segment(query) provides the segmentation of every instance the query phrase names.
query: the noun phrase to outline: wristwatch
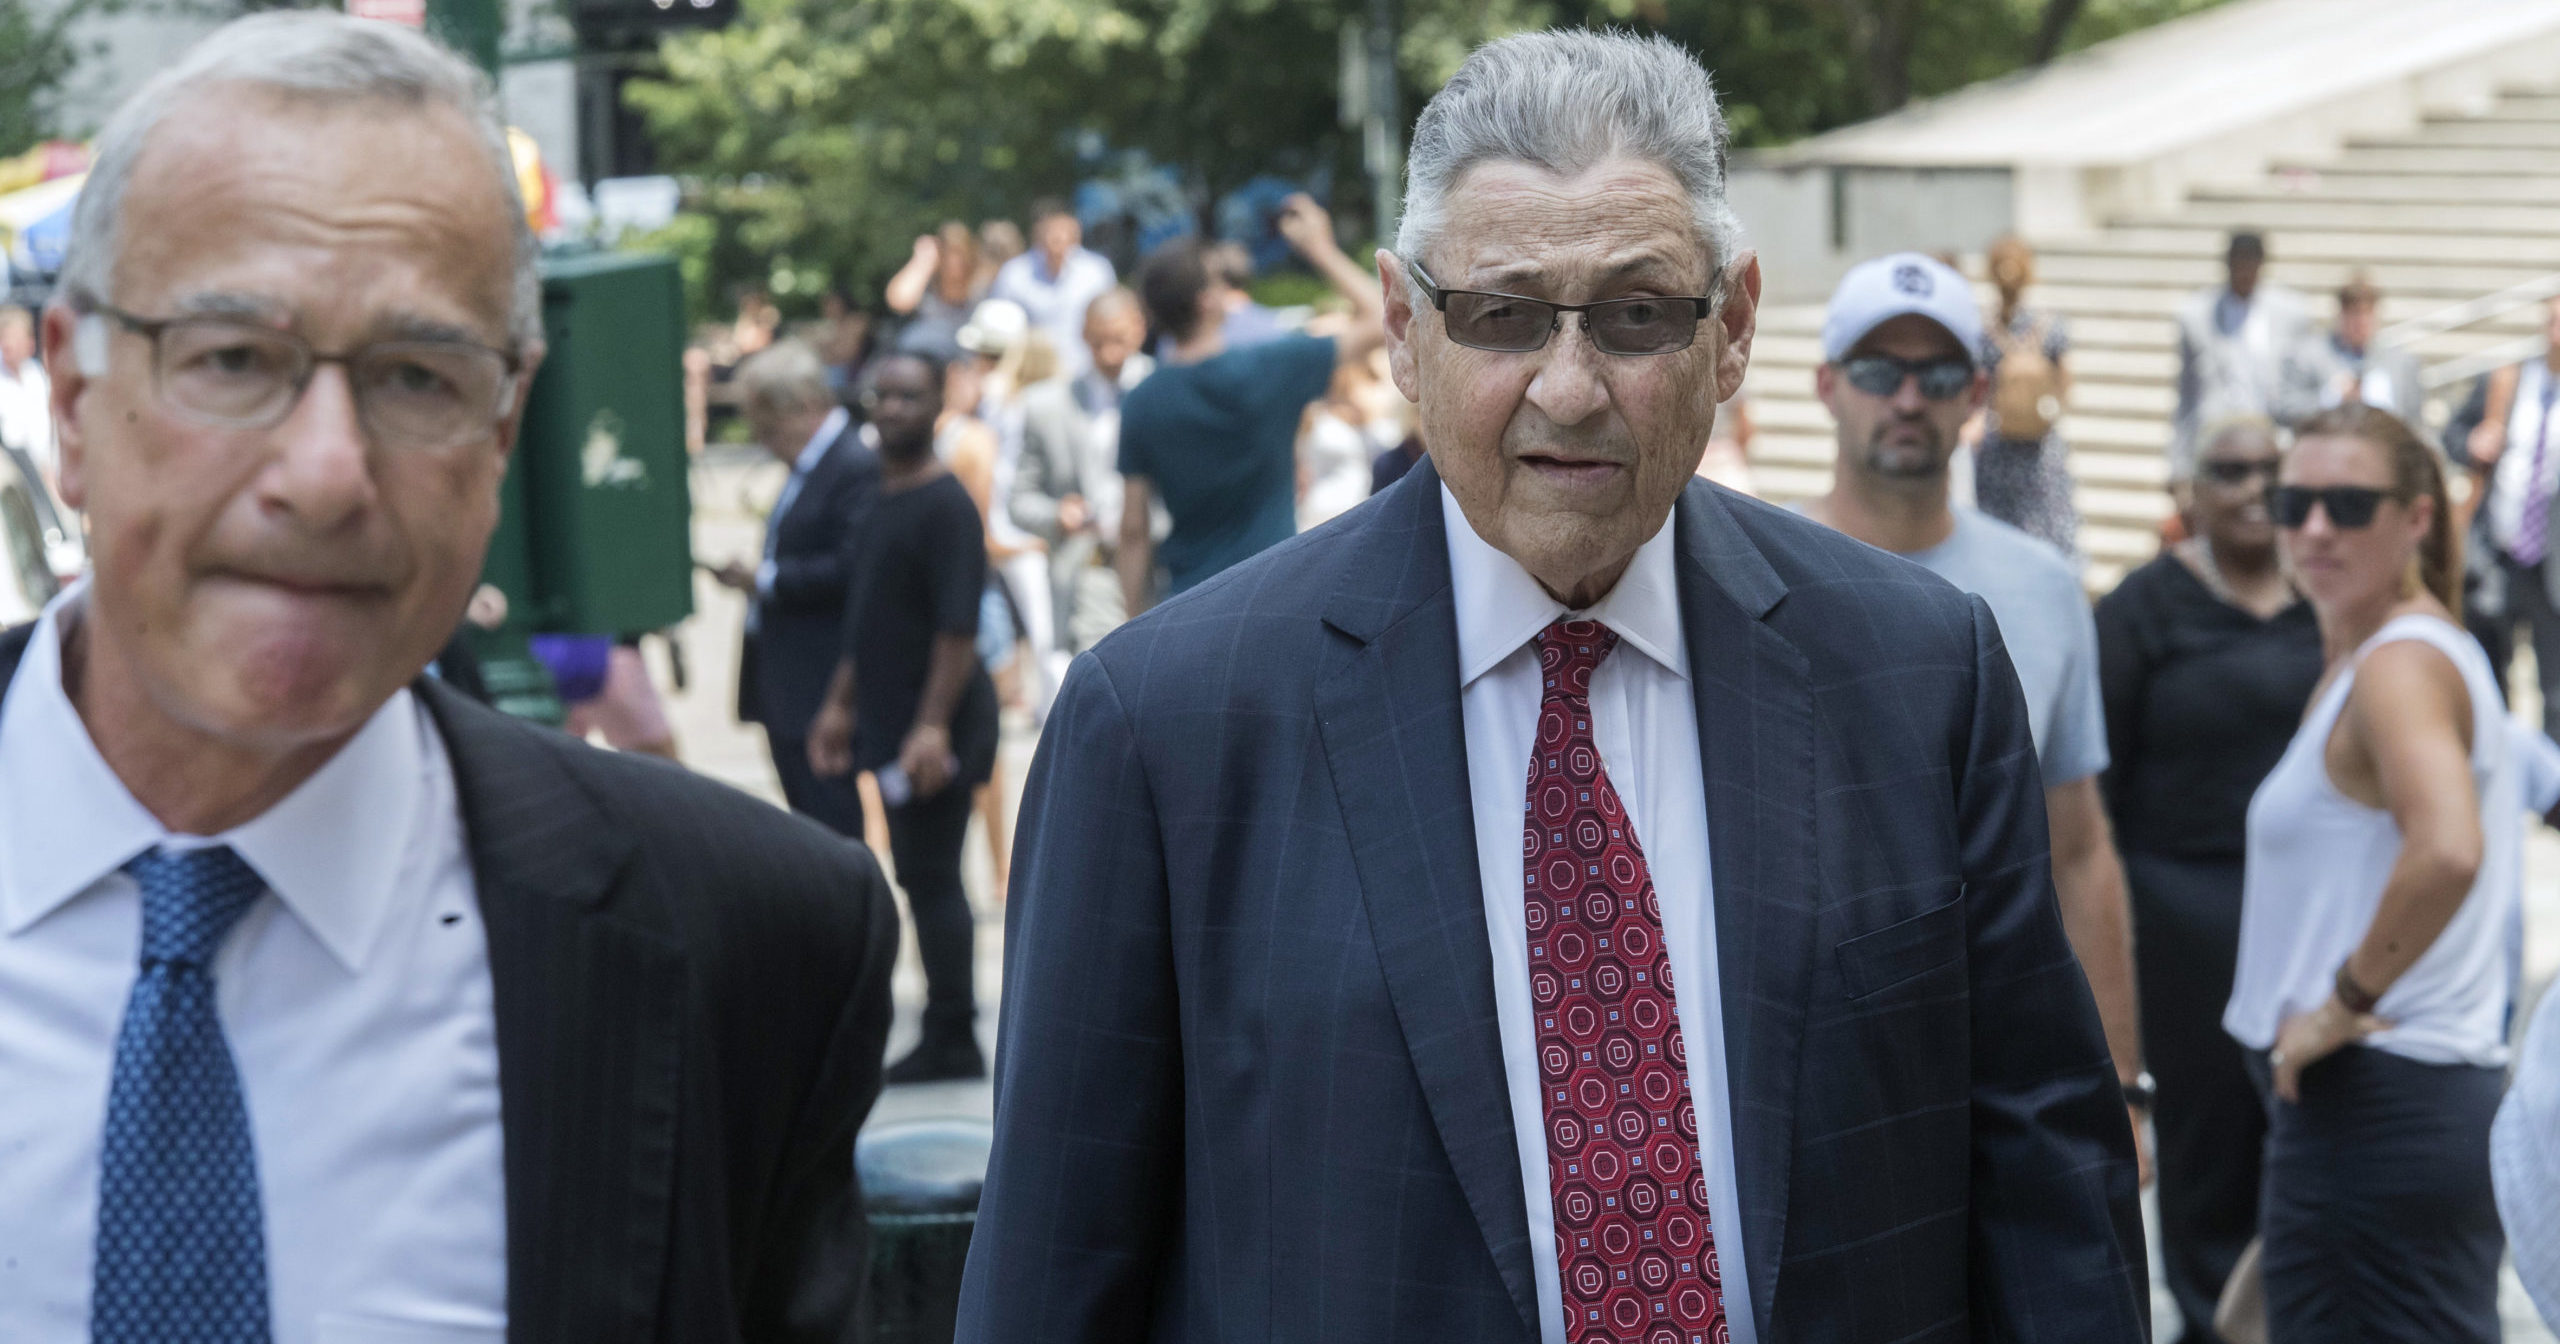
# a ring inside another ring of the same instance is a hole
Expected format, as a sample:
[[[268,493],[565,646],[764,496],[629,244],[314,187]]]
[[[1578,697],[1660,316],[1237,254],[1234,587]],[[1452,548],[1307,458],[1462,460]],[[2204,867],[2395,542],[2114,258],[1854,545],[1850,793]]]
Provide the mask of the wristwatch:
[[[2146,1070],[2137,1075],[2133,1081],[2121,1084],[2124,1101],[2128,1106],[2146,1111],[2152,1109],[2156,1096],[2156,1085],[2153,1076]]]

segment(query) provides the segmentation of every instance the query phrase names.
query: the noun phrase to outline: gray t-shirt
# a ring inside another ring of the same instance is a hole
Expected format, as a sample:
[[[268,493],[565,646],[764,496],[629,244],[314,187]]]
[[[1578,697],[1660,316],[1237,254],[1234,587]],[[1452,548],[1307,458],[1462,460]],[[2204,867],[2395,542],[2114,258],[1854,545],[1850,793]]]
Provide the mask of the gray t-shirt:
[[[1983,598],[1997,622],[2026,699],[2044,783],[2048,788],[2094,776],[2109,764],[2098,672],[2093,611],[2069,562],[2055,548],[1997,519],[1960,507],[1952,536],[1935,548],[1905,555],[1967,592]]]

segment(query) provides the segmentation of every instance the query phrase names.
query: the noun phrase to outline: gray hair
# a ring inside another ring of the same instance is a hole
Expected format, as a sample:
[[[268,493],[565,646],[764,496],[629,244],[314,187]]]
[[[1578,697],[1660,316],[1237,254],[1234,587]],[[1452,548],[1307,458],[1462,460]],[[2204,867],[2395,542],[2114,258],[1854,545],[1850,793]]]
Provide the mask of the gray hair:
[[[798,339],[781,340],[741,362],[735,379],[742,407],[750,411],[775,411],[835,405],[836,396],[827,379],[825,363],[810,345]]]
[[[1741,244],[1741,229],[1726,199],[1727,126],[1709,75],[1685,49],[1662,36],[1561,29],[1513,35],[1477,48],[1422,110],[1408,154],[1406,194],[1395,250],[1406,260],[1419,260],[1445,227],[1447,191],[1471,168],[1485,162],[1520,161],[1568,175],[1620,156],[1651,162],[1668,171],[1690,194],[1701,239],[1719,267],[1729,263]]]
[[[74,300],[111,301],[113,270],[120,243],[121,212],[132,172],[153,131],[189,98],[213,86],[238,83],[331,102],[378,100],[413,109],[451,108],[472,125],[509,206],[514,246],[510,325],[515,340],[529,344],[542,338],[537,246],[517,189],[514,164],[489,80],[477,68],[416,30],[324,10],[268,12],[236,20],[213,32],[119,107],[97,138],[93,166],[77,202],[60,285]]]

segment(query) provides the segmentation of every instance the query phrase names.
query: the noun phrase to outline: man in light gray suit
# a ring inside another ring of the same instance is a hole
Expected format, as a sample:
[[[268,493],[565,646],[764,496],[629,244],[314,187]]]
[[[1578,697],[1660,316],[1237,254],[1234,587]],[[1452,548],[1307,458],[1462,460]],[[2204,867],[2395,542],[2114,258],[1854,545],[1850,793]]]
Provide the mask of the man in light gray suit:
[[[1007,506],[1015,525],[1045,541],[1050,559],[1059,677],[1069,656],[1088,648],[1125,619],[1125,606],[1112,564],[1112,540],[1118,534],[1122,481],[1116,466],[1120,399],[1154,370],[1154,360],[1139,351],[1146,335],[1143,310],[1135,293],[1123,286],[1103,293],[1089,306],[1082,333],[1093,367],[1073,379],[1049,380],[1025,389],[1022,449]]]
[[[2282,364],[2275,419],[2290,427],[2322,410],[2352,402],[2385,410],[2415,425],[2424,399],[2417,356],[2407,348],[2378,346],[2380,290],[2360,271],[2337,292],[2338,318],[2333,328],[2309,330],[2288,352]]]
[[[2228,416],[2255,415],[2276,419],[2283,362],[2310,329],[2307,307],[2298,292],[2261,282],[2267,250],[2262,236],[2249,232],[2233,233],[2226,251],[2227,283],[2197,292],[2180,308],[2177,318],[2179,369],[2171,451],[2180,460],[2192,460],[2199,427]]]

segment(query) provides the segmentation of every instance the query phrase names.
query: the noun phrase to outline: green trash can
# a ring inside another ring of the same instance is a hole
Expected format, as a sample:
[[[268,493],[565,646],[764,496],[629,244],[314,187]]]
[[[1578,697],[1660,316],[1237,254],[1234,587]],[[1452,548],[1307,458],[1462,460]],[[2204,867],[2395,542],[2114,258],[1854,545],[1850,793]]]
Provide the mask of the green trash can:
[[[932,1120],[889,1125],[865,1132],[857,1142],[855,1157],[872,1238],[865,1305],[867,1336],[874,1344],[952,1344],[961,1280],[992,1144],[991,1126],[976,1120]]]

